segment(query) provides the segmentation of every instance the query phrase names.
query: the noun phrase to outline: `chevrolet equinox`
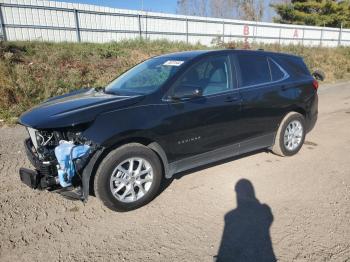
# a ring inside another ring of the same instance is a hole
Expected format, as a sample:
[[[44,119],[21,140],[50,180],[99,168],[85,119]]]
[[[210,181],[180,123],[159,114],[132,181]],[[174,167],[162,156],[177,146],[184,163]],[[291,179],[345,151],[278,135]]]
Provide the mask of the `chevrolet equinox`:
[[[52,98],[24,113],[18,121],[27,129],[29,136],[25,141],[26,152],[35,170],[20,168],[20,177],[23,182],[34,189],[45,189],[73,193],[85,202],[92,192],[109,208],[119,211],[127,211],[143,206],[154,198],[159,190],[163,178],[169,179],[176,173],[237,155],[261,149],[268,149],[281,156],[291,156],[297,153],[302,146],[306,135],[315,125],[318,112],[317,82],[310,73],[302,58],[294,55],[262,51],[236,50],[216,50],[182,52],[154,57],[137,65],[120,76],[103,88],[87,88]]]

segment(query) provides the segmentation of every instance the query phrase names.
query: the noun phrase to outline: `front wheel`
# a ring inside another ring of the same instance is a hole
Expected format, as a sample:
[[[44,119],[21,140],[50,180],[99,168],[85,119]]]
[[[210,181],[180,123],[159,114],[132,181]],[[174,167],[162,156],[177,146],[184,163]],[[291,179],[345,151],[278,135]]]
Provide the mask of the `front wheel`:
[[[280,125],[276,135],[274,147],[273,145],[272,149],[273,153],[282,156],[291,156],[296,154],[301,148],[304,142],[305,138],[305,118],[300,113],[294,112],[290,112],[285,116]]]
[[[140,144],[133,143],[125,145],[110,152],[101,163],[97,171],[94,183],[94,189],[97,197],[110,209],[118,211],[126,211],[135,209],[144,205],[151,201],[156,195],[160,187],[162,176],[162,171],[161,164],[157,155],[150,149]]]

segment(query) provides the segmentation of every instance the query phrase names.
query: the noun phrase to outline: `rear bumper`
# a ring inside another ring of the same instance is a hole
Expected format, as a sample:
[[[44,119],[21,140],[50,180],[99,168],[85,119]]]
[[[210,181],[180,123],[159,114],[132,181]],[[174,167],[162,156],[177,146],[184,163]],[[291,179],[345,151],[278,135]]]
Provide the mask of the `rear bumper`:
[[[311,130],[315,127],[318,117],[318,113],[313,114],[312,116],[310,116],[307,127],[307,132],[313,131]]]
[[[309,108],[308,112],[306,116],[306,128],[307,132],[309,132],[315,127],[318,117],[318,97],[317,92],[311,101],[310,100]]]

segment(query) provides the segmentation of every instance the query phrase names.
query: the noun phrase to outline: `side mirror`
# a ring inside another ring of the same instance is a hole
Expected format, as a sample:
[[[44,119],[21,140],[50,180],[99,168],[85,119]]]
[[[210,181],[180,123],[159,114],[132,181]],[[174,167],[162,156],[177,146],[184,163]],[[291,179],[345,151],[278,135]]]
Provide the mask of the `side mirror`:
[[[320,81],[324,81],[325,77],[325,73],[323,71],[319,70],[315,70],[312,74],[312,75],[316,80]]]
[[[172,99],[177,100],[189,99],[197,97],[201,97],[203,94],[203,90],[199,86],[189,85],[183,85],[175,88],[174,94],[171,97]]]

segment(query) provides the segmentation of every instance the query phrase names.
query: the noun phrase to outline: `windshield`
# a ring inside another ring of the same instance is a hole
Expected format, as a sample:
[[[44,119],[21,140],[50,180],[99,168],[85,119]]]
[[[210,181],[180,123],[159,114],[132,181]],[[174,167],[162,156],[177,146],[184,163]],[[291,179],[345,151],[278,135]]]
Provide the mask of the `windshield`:
[[[134,67],[123,74],[106,86],[105,91],[109,93],[125,95],[140,94],[147,94],[152,92],[158,89],[167,80],[176,73],[181,66],[185,62],[183,57],[179,59],[168,57],[157,57],[146,61]]]

